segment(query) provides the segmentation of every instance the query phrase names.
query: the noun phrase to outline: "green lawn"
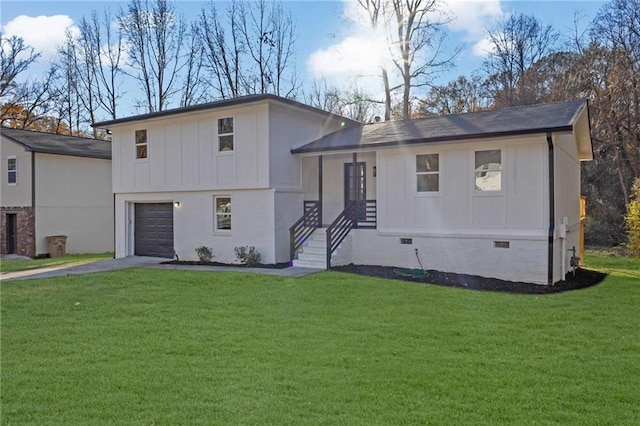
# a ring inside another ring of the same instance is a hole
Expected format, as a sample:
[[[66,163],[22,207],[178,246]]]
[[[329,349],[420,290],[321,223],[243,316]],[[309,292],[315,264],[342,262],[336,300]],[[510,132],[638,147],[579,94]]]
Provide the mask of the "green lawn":
[[[217,273],[132,269],[92,275],[2,283],[1,392],[2,424],[311,424],[344,425],[397,424],[473,425],[520,424],[632,425],[640,422],[640,260],[589,255],[587,266],[611,272],[602,284],[588,289],[546,296],[517,295],[463,290],[325,272],[297,279],[234,273]]]
[[[85,263],[97,260],[109,259],[113,258],[113,253],[104,253],[100,254],[69,254],[65,256],[57,258],[30,259],[28,260],[12,260],[2,259],[0,262],[0,271],[4,273],[56,266],[78,263]]]

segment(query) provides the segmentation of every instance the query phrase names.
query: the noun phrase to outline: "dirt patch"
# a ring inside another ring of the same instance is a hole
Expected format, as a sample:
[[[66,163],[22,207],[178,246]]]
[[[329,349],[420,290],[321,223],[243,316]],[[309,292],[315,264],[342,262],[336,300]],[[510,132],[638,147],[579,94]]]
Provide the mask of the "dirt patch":
[[[330,268],[336,271],[383,278],[401,280],[419,283],[486,291],[502,292],[526,294],[550,294],[590,287],[598,284],[606,277],[605,273],[580,268],[576,270],[575,276],[571,273],[567,275],[566,281],[557,283],[553,286],[539,285],[522,282],[515,282],[463,274],[449,273],[432,270],[425,271],[412,269],[366,265],[348,265]]]
[[[163,264],[183,265],[204,266],[221,266],[228,267],[249,268],[249,266],[242,264],[235,264],[216,262],[189,261],[171,260],[171,261],[160,262]],[[286,263],[268,264],[257,264],[256,266],[252,266],[252,268],[280,269],[282,269],[292,266],[290,262],[284,262]]]

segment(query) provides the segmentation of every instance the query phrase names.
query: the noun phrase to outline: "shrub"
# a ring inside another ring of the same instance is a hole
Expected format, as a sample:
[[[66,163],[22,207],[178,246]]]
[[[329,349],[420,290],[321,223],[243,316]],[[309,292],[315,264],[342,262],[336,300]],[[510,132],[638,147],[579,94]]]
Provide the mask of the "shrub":
[[[200,261],[203,262],[210,262],[214,256],[211,248],[204,246],[202,246],[195,249],[196,252]]]
[[[640,178],[636,179],[632,188],[633,196],[632,194],[632,199],[627,206],[627,213],[624,218],[627,229],[627,233],[629,241],[628,247],[634,256],[640,256]]]
[[[256,266],[260,263],[261,257],[260,253],[252,246],[241,246],[239,247],[235,247],[234,249],[237,259],[243,264],[250,266]]]

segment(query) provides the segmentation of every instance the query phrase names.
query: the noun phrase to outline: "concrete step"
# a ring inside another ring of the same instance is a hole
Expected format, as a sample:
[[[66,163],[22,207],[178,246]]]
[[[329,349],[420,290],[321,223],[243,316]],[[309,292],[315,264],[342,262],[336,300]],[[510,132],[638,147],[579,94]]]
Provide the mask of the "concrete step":
[[[298,267],[308,268],[315,269],[326,269],[326,264],[324,261],[322,262],[307,261],[298,259],[294,259],[292,265]]]

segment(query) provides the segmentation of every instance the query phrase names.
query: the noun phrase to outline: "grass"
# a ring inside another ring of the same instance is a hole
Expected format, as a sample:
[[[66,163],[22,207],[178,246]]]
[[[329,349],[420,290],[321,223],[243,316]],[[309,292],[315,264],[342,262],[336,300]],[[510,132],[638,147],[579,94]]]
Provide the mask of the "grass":
[[[134,269],[53,279],[2,283],[1,399],[3,424],[417,424],[603,424],[640,424],[640,314],[640,261],[626,258],[611,259],[590,254],[586,266],[610,272],[604,283],[588,289],[546,296],[478,292],[326,272],[297,279],[236,273],[213,273]]]
[[[31,259],[25,260],[16,260],[2,259],[0,262],[0,271],[4,273],[35,269],[40,268],[82,263],[113,258],[113,253],[103,253],[99,254],[69,254],[62,257],[54,258]]]

